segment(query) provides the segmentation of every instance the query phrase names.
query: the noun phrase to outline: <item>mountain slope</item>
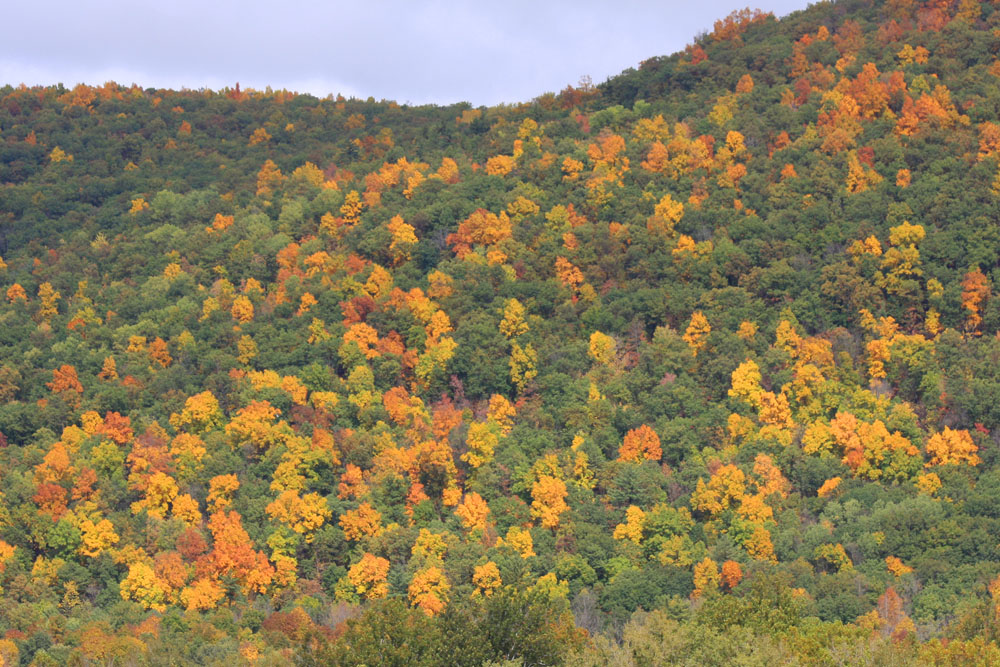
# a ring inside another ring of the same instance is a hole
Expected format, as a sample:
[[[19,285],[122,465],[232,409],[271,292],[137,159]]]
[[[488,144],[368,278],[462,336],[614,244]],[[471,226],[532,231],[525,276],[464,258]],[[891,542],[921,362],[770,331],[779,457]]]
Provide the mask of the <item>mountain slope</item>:
[[[514,654],[607,662],[634,650],[723,662],[755,647],[762,660],[826,661],[876,650],[907,661],[991,656],[1000,525],[996,511],[1000,301],[992,296],[1000,254],[999,15],[988,2],[822,2],[781,21],[749,11],[731,15],[682,53],[652,59],[596,87],[580,86],[509,108],[416,107],[260,91],[170,91],[120,87],[0,88],[0,218],[3,300],[0,310],[0,584],[0,654],[40,663],[130,656],[207,663],[240,652],[246,659],[378,662],[388,646],[433,665],[462,655],[472,665]],[[624,646],[585,638],[577,628],[632,637]]]

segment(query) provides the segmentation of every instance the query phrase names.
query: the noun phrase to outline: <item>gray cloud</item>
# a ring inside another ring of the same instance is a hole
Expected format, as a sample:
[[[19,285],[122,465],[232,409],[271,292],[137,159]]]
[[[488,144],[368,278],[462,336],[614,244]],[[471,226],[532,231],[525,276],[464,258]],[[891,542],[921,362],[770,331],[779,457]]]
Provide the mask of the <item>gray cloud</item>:
[[[331,93],[423,104],[468,101],[478,105],[525,101],[545,92],[556,92],[587,74],[597,83],[649,57],[681,50],[699,32],[711,29],[713,21],[744,5],[735,0],[706,0],[697,4],[647,1],[591,2],[509,0],[505,2],[331,2],[191,1],[158,2],[102,0],[83,2],[36,1],[6,8],[7,33],[0,47],[0,82],[39,84],[117,81],[157,87],[218,88],[230,86],[285,88],[324,96]],[[805,0],[770,0],[761,7],[781,16],[806,6]]]

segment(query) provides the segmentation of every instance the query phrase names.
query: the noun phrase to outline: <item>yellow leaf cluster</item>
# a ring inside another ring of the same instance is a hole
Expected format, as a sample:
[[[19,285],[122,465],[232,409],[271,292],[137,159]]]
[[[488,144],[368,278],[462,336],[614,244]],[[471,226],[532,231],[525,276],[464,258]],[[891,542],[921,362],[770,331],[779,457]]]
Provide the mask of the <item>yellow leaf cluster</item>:
[[[523,558],[528,558],[536,555],[533,549],[533,540],[529,530],[516,526],[512,526],[508,531],[505,537],[498,539],[497,544],[498,547],[505,545],[505,544],[513,549]]]
[[[489,513],[489,508],[486,502],[478,493],[472,492],[466,494],[461,504],[457,506],[455,513],[461,520],[464,527],[469,531],[485,530]]]
[[[537,366],[537,354],[533,346],[529,342],[522,347],[518,342],[513,342],[511,348],[511,355],[509,360],[510,378],[520,393],[524,392],[530,382],[538,375]]]
[[[714,591],[718,589],[721,581],[721,577],[716,562],[707,557],[693,567],[693,572],[694,590],[692,593],[692,598],[698,598],[710,591]]]
[[[434,533],[423,527],[419,533],[414,545],[411,549],[411,555],[417,558],[421,558],[428,561],[441,561],[447,550],[447,544],[445,540],[446,534]]]
[[[691,504],[694,509],[714,515],[742,501],[745,496],[746,488],[746,477],[742,470],[731,464],[727,464],[718,468],[712,475],[707,485],[702,478],[698,480],[695,491],[691,497]]]
[[[388,593],[387,575],[391,564],[387,559],[375,556],[366,552],[358,562],[351,566],[348,572],[347,577],[356,594],[368,600],[372,600],[385,597]]]
[[[516,299],[509,299],[506,304],[504,309],[503,318],[500,324],[500,331],[507,339],[512,339],[527,332],[529,328],[525,320],[525,307]]]
[[[825,497],[833,492],[838,487],[842,480],[839,476],[826,480],[817,490],[817,497]]]
[[[619,460],[629,462],[640,462],[645,460],[658,461],[662,458],[661,442],[655,431],[647,425],[643,424],[637,428],[629,430],[624,437],[623,443],[619,449]]]
[[[896,577],[901,577],[914,571],[913,568],[906,565],[898,557],[892,556],[887,556],[885,560],[888,571]]]
[[[206,431],[221,425],[223,417],[218,401],[211,392],[207,391],[189,397],[185,402],[185,406],[181,413],[173,413],[168,421],[175,429],[198,433]]]
[[[339,519],[339,523],[344,532],[346,539],[353,541],[360,541],[366,538],[376,537],[382,533],[384,529],[381,524],[381,514],[365,501],[356,509],[345,512]]]
[[[85,518],[80,524],[81,540],[80,553],[85,556],[95,558],[104,552],[114,547],[120,539],[115,531],[112,522],[104,518],[96,522]],[[0,552],[0,561],[4,560]]]
[[[560,517],[568,508],[565,499],[567,495],[567,488],[563,481],[550,475],[543,474],[534,482],[531,492],[532,497],[531,510],[531,515],[539,519],[542,526],[546,528],[556,528],[559,524]]]
[[[929,465],[933,466],[965,463],[971,466],[978,465],[981,460],[977,453],[978,449],[967,430],[954,430],[946,426],[943,431],[935,434],[928,439],[926,446],[927,453],[931,458]]]
[[[691,320],[682,338],[689,346],[695,356],[701,350],[706,346],[708,337],[711,332],[711,327],[707,319],[701,311],[695,311],[692,315]]]
[[[422,611],[428,616],[433,616],[443,611],[448,601],[448,596],[451,586],[441,569],[436,566],[431,566],[415,574],[408,588],[408,596],[411,603]]]
[[[590,356],[596,361],[601,364],[608,365],[612,363],[615,358],[617,345],[615,339],[599,331],[596,331],[591,334],[588,349]]]
[[[488,597],[501,588],[502,584],[502,580],[498,566],[493,561],[489,561],[482,565],[475,566],[473,573],[472,581],[476,588],[472,596],[480,596]]]
[[[516,165],[515,159],[511,156],[505,155],[498,155],[488,159],[485,168],[486,173],[490,175],[501,176],[505,176],[511,172]]]
[[[631,541],[636,544],[641,544],[645,524],[646,514],[642,509],[632,504],[626,511],[626,522],[615,527],[613,534],[614,539]]]
[[[665,194],[654,208],[654,214],[647,221],[647,229],[651,232],[669,238],[675,234],[675,227],[683,217],[684,213],[684,207],[682,202],[674,200],[670,194]]]
[[[316,493],[310,493],[300,496],[297,491],[289,489],[280,494],[276,500],[266,506],[266,510],[269,516],[291,528],[294,532],[305,535],[307,542],[311,541],[313,533],[323,525],[330,518],[332,513],[327,504],[326,498]]]

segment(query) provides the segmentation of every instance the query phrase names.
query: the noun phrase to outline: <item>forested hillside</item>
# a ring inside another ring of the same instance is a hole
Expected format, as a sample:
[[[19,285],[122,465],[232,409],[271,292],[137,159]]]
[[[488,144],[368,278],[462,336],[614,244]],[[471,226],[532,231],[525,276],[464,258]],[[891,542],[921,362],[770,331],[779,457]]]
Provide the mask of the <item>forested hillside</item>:
[[[597,86],[582,83],[513,107],[418,107],[266,90],[170,91],[117,85],[0,89],[0,665],[129,664],[653,664],[1000,664],[1000,295],[1000,15],[1000,6],[975,0],[848,0],[821,3],[782,20],[748,9],[721,20],[682,53],[654,58]]]

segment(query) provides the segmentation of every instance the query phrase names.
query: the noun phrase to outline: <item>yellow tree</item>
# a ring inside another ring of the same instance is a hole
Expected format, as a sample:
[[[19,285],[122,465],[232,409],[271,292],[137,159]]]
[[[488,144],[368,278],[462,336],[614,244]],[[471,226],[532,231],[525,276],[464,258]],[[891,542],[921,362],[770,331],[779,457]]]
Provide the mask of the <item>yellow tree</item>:
[[[694,589],[692,593],[692,597],[697,598],[709,592],[718,590],[721,581],[721,577],[716,563],[710,558],[706,557],[700,562],[694,565],[693,571]]]
[[[672,238],[675,234],[675,227],[683,217],[684,213],[684,207],[682,203],[673,199],[670,194],[666,194],[654,208],[654,214],[647,221],[647,229],[652,233],[668,238]]]
[[[233,301],[231,309],[231,315],[233,319],[242,324],[250,323],[254,317],[254,307],[250,299],[243,295],[239,295]]]
[[[7,564],[14,555],[18,547],[9,544],[2,540],[0,540],[0,575],[5,571]]]
[[[79,526],[81,534],[81,545],[79,550],[82,555],[92,558],[96,558],[102,553],[114,547],[120,539],[115,531],[112,522],[104,518],[96,522],[89,519],[84,519]]]
[[[113,357],[109,356],[104,359],[101,370],[97,376],[100,379],[110,381],[118,379],[118,375],[115,361]]]
[[[225,597],[225,590],[217,579],[211,576],[207,576],[198,579],[182,590],[179,597],[188,611],[206,611],[216,608]]]
[[[209,483],[209,492],[206,499],[212,513],[218,512],[227,508],[231,505],[235,492],[240,486],[236,474],[227,474],[213,477]]]
[[[269,196],[284,182],[286,178],[281,171],[273,161],[268,159],[259,171],[256,182],[257,189],[256,194],[260,197],[265,197]]]
[[[358,562],[351,566],[347,575],[348,580],[357,595],[367,600],[372,600],[385,597],[388,593],[389,587],[387,581],[387,577],[391,562],[384,558],[378,557],[366,552]]]
[[[67,153],[57,145],[50,153],[49,157],[52,163],[58,163],[64,161],[73,162],[73,155]]]
[[[836,443],[843,453],[842,461],[851,468],[856,476],[873,480],[885,477],[908,477],[913,467],[919,465],[919,450],[899,431],[889,432],[884,423],[880,419],[870,423],[858,420],[853,414],[839,411],[830,424],[830,429]]]
[[[37,317],[40,322],[49,322],[58,312],[57,302],[61,297],[60,293],[54,289],[52,285],[48,282],[44,282],[39,286],[38,293],[40,304],[37,313]]]
[[[223,415],[218,401],[211,392],[207,391],[194,395],[186,399],[184,409],[179,413],[172,414],[169,420],[171,425],[178,430],[185,430],[195,433],[201,433],[220,426],[223,420]]]
[[[926,446],[927,452],[931,459],[928,466],[966,463],[971,466],[978,465],[981,460],[977,453],[978,449],[967,430],[954,430],[946,426],[943,431],[935,434],[928,439]]]
[[[824,497],[834,492],[842,481],[841,477],[837,476],[825,481],[817,490],[817,497]]]
[[[348,343],[353,342],[357,345],[358,349],[366,358],[371,359],[378,357],[381,353],[376,349],[379,339],[377,330],[366,323],[362,322],[358,322],[351,325],[342,337],[342,347]]]
[[[312,307],[318,303],[318,300],[309,292],[304,292],[300,298],[300,303],[299,308],[296,312],[296,316],[301,316],[309,312]]]
[[[458,230],[447,237],[446,242],[452,246],[453,250],[459,258],[464,258],[471,253],[473,245],[488,246],[494,245],[511,237],[512,231],[511,221],[506,212],[502,212],[499,216],[481,208],[475,211],[459,224]]]
[[[537,365],[537,353],[531,344],[527,343],[523,347],[515,341],[511,347],[511,355],[509,361],[509,367],[511,380],[517,388],[519,393],[523,393],[533,379],[538,376]]]
[[[359,193],[355,190],[351,190],[345,197],[344,201],[339,210],[342,217],[343,224],[349,227],[355,226],[359,221],[363,206]]]
[[[200,524],[202,520],[202,516],[198,501],[188,494],[183,494],[176,497],[171,506],[171,515],[176,519],[190,526],[195,526]]]
[[[752,359],[747,359],[736,368],[731,375],[731,388],[727,391],[730,397],[739,398],[755,406],[760,404],[760,395],[764,392],[761,386],[762,376],[758,366]]]
[[[120,583],[120,594],[123,600],[133,600],[146,608],[161,612],[165,611],[169,601],[168,594],[169,586],[158,578],[153,568],[145,562],[137,562],[130,565],[128,573]]]
[[[248,144],[250,146],[267,143],[272,138],[265,128],[259,126],[251,135]]]
[[[486,163],[485,172],[490,175],[504,176],[511,172],[516,165],[514,157],[505,155],[498,155],[489,158]]]
[[[387,227],[391,235],[391,239],[389,250],[392,256],[394,265],[398,265],[404,261],[410,259],[412,249],[418,242],[415,232],[415,228],[405,222],[401,216],[396,215],[387,223]]]
[[[704,348],[707,343],[708,337],[711,331],[711,327],[707,319],[701,311],[695,311],[692,315],[691,320],[683,336],[683,340],[687,342],[693,353],[696,356],[698,352]]]
[[[443,611],[447,604],[450,585],[442,570],[436,566],[431,566],[415,574],[408,588],[408,596],[411,603],[422,611],[428,616],[433,616]]]
[[[468,450],[465,454],[462,454],[461,459],[466,462],[473,468],[477,468],[492,460],[495,448],[499,441],[497,432],[498,428],[482,422],[473,422],[469,427],[466,439]]]
[[[455,513],[461,520],[466,529],[470,531],[481,531],[486,529],[489,512],[489,508],[486,502],[478,493],[471,492],[466,494],[461,504],[457,506]]]
[[[875,275],[876,284],[891,294],[900,295],[914,294],[918,288],[916,281],[923,274],[917,245],[925,238],[926,233],[922,226],[905,221],[899,225],[891,228],[889,237],[890,247],[882,256],[880,271]]]
[[[969,313],[966,323],[967,330],[976,331],[983,320],[980,314],[984,308],[985,302],[989,295],[990,289],[987,278],[977,266],[974,270],[967,272],[963,278],[961,299],[962,305]]]
[[[758,411],[758,417],[761,422],[765,424],[786,428],[790,428],[795,425],[791,418],[791,409],[786,395],[782,393],[776,394],[772,392],[761,392],[759,396]]]
[[[644,424],[627,432],[624,438],[623,443],[619,449],[619,460],[629,462],[640,462],[644,460],[659,461],[662,457],[662,450],[660,440],[654,429]]]
[[[865,191],[881,182],[883,179],[879,173],[873,169],[862,164],[856,151],[851,150],[848,155],[848,173],[845,186],[848,194],[857,194]]]
[[[446,539],[450,535],[446,533],[434,533],[426,529],[422,528],[411,550],[411,554],[414,558],[418,558],[428,562],[432,561],[437,563],[441,562],[448,547]]]
[[[507,545],[525,559],[536,555],[533,549],[533,539],[529,530],[518,526],[512,526],[508,531],[505,538],[499,538],[497,542],[497,547]]]
[[[646,513],[639,506],[631,505],[626,512],[626,522],[615,527],[613,534],[613,539],[626,540],[638,544],[642,541],[643,533],[646,521]]]
[[[178,495],[178,487],[175,480],[164,472],[154,472],[147,481],[144,498],[139,501],[132,503],[132,512],[137,514],[144,510],[150,515],[161,519],[165,517],[171,504]]]
[[[472,577],[472,581],[476,588],[472,595],[475,597],[480,596],[489,597],[503,586],[501,576],[498,566],[493,561],[489,561],[482,565],[475,566]]]
[[[746,477],[742,470],[731,464],[720,467],[713,473],[707,485],[702,478],[698,480],[695,491],[691,497],[691,505],[696,510],[714,515],[739,503],[744,499],[746,488]]]
[[[773,546],[769,532],[762,524],[752,524],[752,532],[749,538],[744,541],[743,546],[749,556],[757,560],[772,562],[776,562]]]
[[[532,486],[531,514],[538,519],[543,527],[555,529],[559,524],[560,517],[568,508],[565,499],[567,495],[567,487],[563,481],[551,475],[541,474]]]
[[[354,541],[359,541],[368,537],[376,537],[384,531],[381,522],[381,514],[366,502],[360,505],[358,509],[345,512],[339,519],[339,523],[344,532],[346,539]]]
[[[291,528],[294,532],[304,535],[307,542],[311,542],[315,531],[323,525],[330,518],[332,513],[327,504],[326,498],[316,493],[310,493],[300,496],[297,491],[289,489],[280,494],[278,498],[266,507],[268,515]]]
[[[599,331],[596,331],[591,334],[588,349],[590,356],[599,363],[605,365],[609,365],[614,361],[616,353],[616,344],[615,339]]]
[[[458,183],[460,174],[457,163],[451,158],[446,157],[442,159],[441,165],[432,178],[435,177],[448,184],[454,184]]]
[[[509,339],[513,339],[527,332],[529,328],[525,320],[525,307],[516,299],[509,299],[506,303],[504,310],[503,317],[499,327],[502,334]]]
[[[512,404],[503,396],[498,394],[493,394],[490,399],[487,412],[487,422],[496,426],[500,431],[501,435],[507,435],[513,427],[513,419],[516,415],[516,410]]]
[[[233,448],[249,444],[258,452],[267,451],[271,447],[287,440],[289,433],[287,423],[282,420],[275,425],[275,420],[280,414],[280,410],[274,407],[267,401],[254,401],[239,410],[226,426],[225,431]]]
[[[242,364],[249,364],[257,355],[259,350],[257,345],[253,338],[247,335],[242,335],[237,344],[237,360]],[[309,343],[313,343],[313,339],[310,339]]]

